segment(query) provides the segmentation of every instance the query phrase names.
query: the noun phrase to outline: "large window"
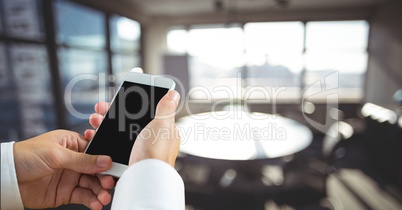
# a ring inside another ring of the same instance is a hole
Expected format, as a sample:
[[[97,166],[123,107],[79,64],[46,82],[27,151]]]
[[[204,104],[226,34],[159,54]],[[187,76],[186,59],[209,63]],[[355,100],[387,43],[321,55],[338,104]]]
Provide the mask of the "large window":
[[[215,28],[207,28],[201,27],[190,30],[188,34],[188,53],[193,56],[193,58],[190,63],[191,69],[191,84],[195,87],[206,87],[210,92],[214,92],[215,96],[220,97],[231,97],[231,94],[237,96],[239,93],[237,76],[242,76],[237,74],[245,64],[243,43],[238,41],[244,39],[244,35],[241,27],[237,26],[223,27],[215,26]],[[219,88],[223,83],[225,87],[227,87],[234,91],[230,93],[224,90],[220,91]],[[216,83],[218,79],[221,83]]]
[[[99,99],[99,97],[104,97],[107,83],[100,80],[99,77],[105,77],[107,70],[106,43],[106,16],[102,12],[85,7],[69,1],[60,0],[55,2],[55,16],[57,32],[56,40],[59,47],[58,53],[60,65],[60,72],[64,93],[68,97],[64,97],[67,110],[67,126],[73,128],[81,124],[85,118],[85,114],[90,114],[93,110],[93,106]]]
[[[303,41],[304,37],[303,24],[300,22],[281,22],[277,23],[249,23],[245,25],[244,29],[246,36],[247,75],[248,87],[252,88],[257,86],[264,87],[266,91],[252,91],[250,97],[265,99],[263,98],[273,99],[275,93],[279,99],[292,99],[300,97],[300,74],[303,68]]]
[[[364,75],[367,68],[368,56],[367,52],[368,36],[368,24],[364,21],[334,21],[332,22],[308,22],[306,26],[306,33],[307,31],[305,62],[306,74],[304,80],[306,88],[308,87],[313,88],[318,87],[314,83],[319,80],[327,77],[333,79],[327,79],[326,88],[338,88],[339,98],[344,100],[353,99],[360,99],[363,95]],[[325,96],[321,94],[317,94],[314,98],[321,98]],[[335,73],[335,75],[330,75]]]
[[[73,47],[90,48],[98,50],[104,49],[106,45],[105,32],[106,32],[105,25],[105,16],[102,12],[92,9],[67,1],[60,0],[55,2],[55,16],[57,31],[57,40],[58,44]]]
[[[36,40],[42,40],[44,37],[44,31],[42,22],[41,1],[37,0],[20,0],[16,1],[10,0],[3,0],[2,5],[3,11],[0,12],[3,13],[4,27],[6,32],[8,36],[16,38]]]
[[[0,2],[0,113],[0,140],[19,140],[34,136],[56,127],[55,122],[54,102],[52,95],[49,69],[44,37],[43,19],[41,9],[42,5],[42,1],[30,0],[4,0]]]
[[[85,6],[70,0],[56,0],[52,1],[32,0],[0,0],[0,140],[19,140],[28,138],[56,128],[63,128],[81,131],[88,126],[87,118],[93,111],[94,104],[100,100],[110,100],[110,96],[114,89],[108,90],[108,87],[119,84],[110,74],[124,74],[135,66],[140,66],[140,24],[133,20]]]
[[[55,2],[55,15],[57,30],[57,35],[58,53],[60,65],[60,73],[63,85],[67,115],[67,126],[73,129],[80,126],[87,121],[88,116],[93,112],[93,107],[95,103],[101,100],[110,100],[110,94],[109,87],[120,84],[126,73],[132,68],[140,65],[140,24],[133,20],[123,17],[115,15],[108,15],[103,12],[86,7],[80,5],[66,0],[59,0]],[[117,77],[109,77],[110,73]]]
[[[236,97],[251,99],[296,101],[300,101],[306,91],[319,88],[323,90],[335,87],[340,100],[360,100],[362,96],[364,75],[367,65],[368,23],[364,21],[329,21],[325,22],[278,22],[248,23],[243,26],[233,25],[193,26],[186,29],[174,28],[168,32],[168,48],[171,52],[191,55],[189,70],[191,79],[190,84],[191,88],[200,88],[207,89],[214,98],[228,98],[218,87],[226,86],[234,91]],[[318,93],[308,96],[312,100],[322,100],[325,96],[325,91],[315,91]],[[190,97],[204,97],[204,94],[194,94]]]

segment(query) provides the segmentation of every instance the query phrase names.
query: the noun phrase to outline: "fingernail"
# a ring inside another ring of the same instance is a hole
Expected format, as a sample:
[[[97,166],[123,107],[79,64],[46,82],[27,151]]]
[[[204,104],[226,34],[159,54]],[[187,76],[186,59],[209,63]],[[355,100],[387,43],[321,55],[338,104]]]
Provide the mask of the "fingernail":
[[[169,91],[168,96],[172,99],[177,102],[180,100],[180,94],[176,91],[172,90],[174,91]]]
[[[130,73],[131,72],[143,73],[143,69],[138,67],[131,69]]]
[[[110,162],[111,162],[110,157],[106,156],[99,156],[97,159],[97,166],[103,168],[109,166]]]

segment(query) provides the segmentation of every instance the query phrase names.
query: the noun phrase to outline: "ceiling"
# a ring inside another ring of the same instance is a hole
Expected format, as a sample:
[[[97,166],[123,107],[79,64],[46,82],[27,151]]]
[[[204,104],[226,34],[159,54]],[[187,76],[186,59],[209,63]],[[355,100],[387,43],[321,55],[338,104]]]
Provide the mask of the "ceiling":
[[[347,9],[366,8],[378,6],[390,0],[128,0],[144,15],[148,17],[175,17],[195,15],[204,15],[229,12],[247,13],[266,10],[286,10],[290,11],[311,10],[323,10],[334,9],[338,10]],[[280,2],[284,3],[281,6]]]

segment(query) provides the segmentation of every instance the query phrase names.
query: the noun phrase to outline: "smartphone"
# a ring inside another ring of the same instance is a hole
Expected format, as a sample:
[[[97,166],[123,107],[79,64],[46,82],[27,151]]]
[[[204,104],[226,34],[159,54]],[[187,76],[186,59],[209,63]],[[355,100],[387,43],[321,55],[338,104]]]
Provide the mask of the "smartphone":
[[[175,89],[175,82],[171,79],[166,77],[139,73],[132,72],[127,74],[122,84],[113,99],[107,113],[105,114],[104,119],[86,148],[85,153],[95,155],[107,155],[111,157],[113,162],[111,169],[103,173],[104,174],[120,177],[127,168],[132,148],[138,135],[147,124],[154,119],[157,105],[161,98],[170,90]]]

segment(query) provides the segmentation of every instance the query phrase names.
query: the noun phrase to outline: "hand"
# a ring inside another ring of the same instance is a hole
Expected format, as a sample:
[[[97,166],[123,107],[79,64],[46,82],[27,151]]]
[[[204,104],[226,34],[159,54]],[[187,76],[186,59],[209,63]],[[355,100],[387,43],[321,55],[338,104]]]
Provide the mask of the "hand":
[[[107,156],[95,156],[82,153],[89,142],[78,134],[74,132],[62,130],[55,130],[27,140],[19,142],[14,144],[14,158],[19,188],[24,207],[38,209],[56,207],[65,204],[83,204],[92,209],[101,209],[103,205],[107,205],[111,200],[111,196],[108,190],[115,186],[114,180],[111,176],[90,175],[108,170],[112,164],[111,158]]]
[[[174,120],[175,113],[180,97],[179,93],[176,91],[169,91],[160,101],[157,106],[155,119],[150,122],[141,132],[137,138],[134,144],[130,157],[129,166],[139,161],[152,158],[161,160],[173,166],[174,166],[175,161],[178,154],[180,143],[180,136],[175,124],[175,118]],[[95,112],[90,118],[90,123],[95,129],[99,127],[106,113],[109,108],[109,104],[104,102],[100,102],[95,105]],[[87,130],[85,133],[85,137],[89,139],[95,134],[95,130]]]

